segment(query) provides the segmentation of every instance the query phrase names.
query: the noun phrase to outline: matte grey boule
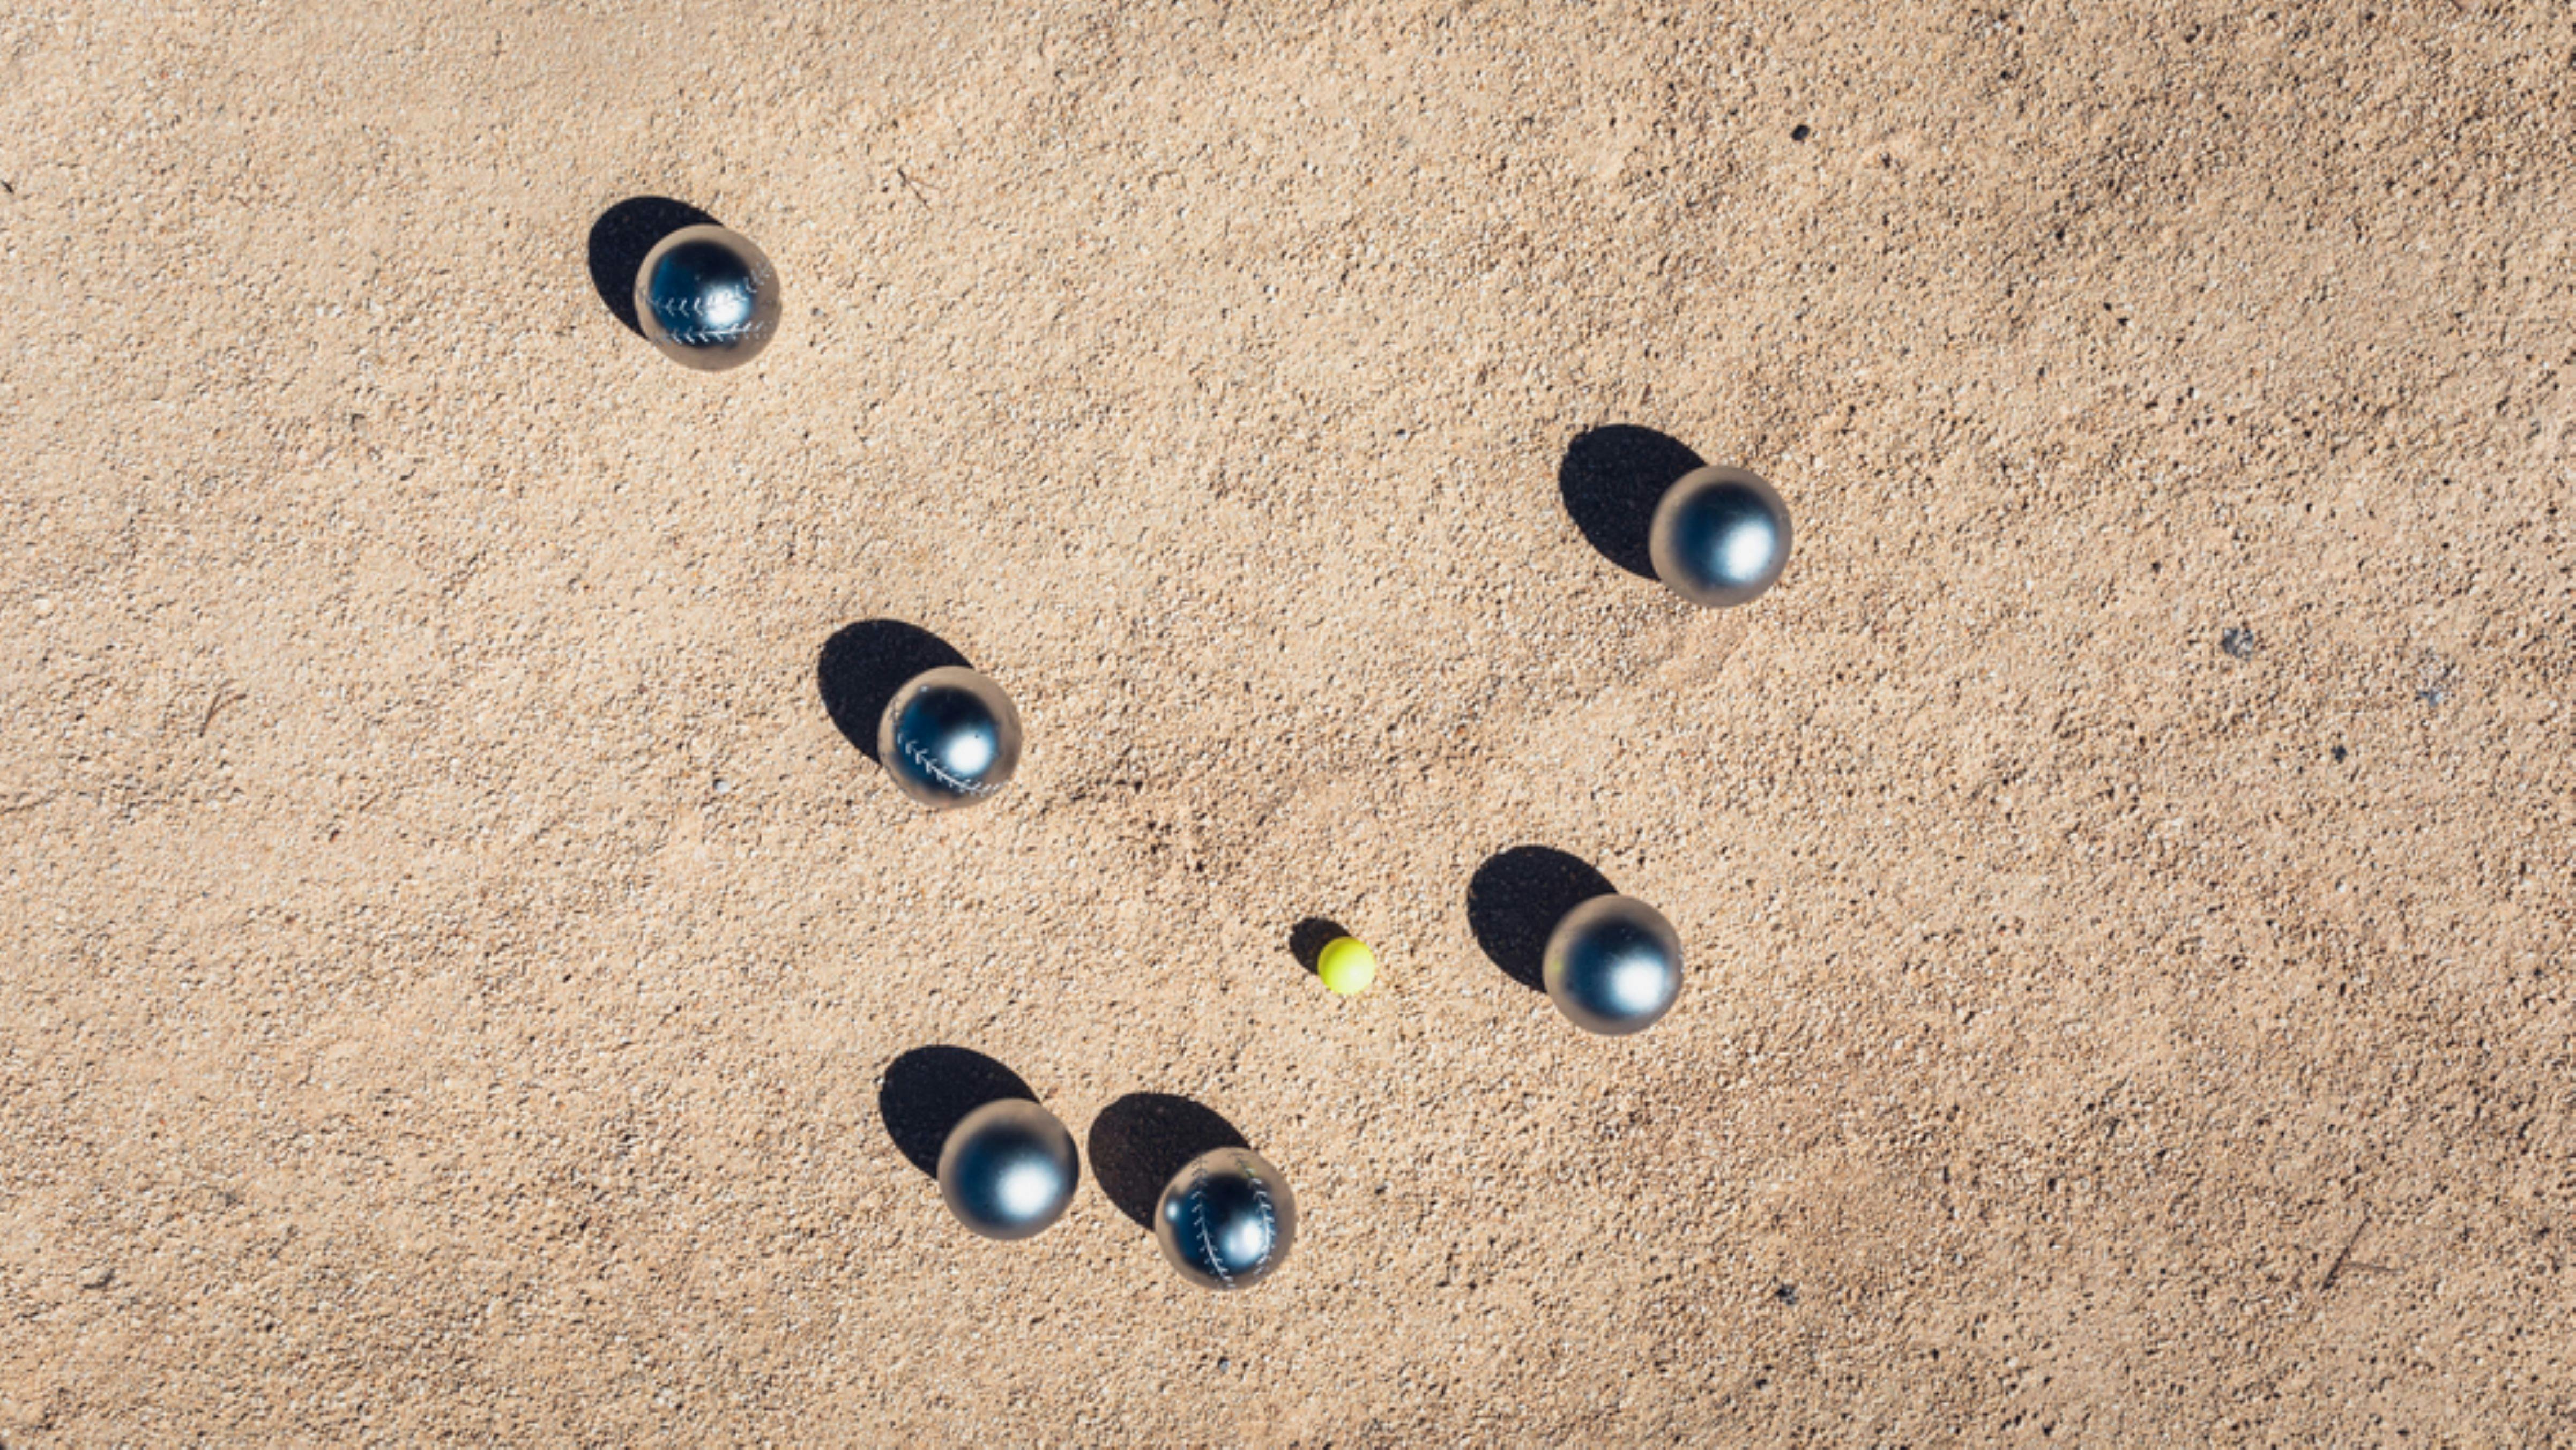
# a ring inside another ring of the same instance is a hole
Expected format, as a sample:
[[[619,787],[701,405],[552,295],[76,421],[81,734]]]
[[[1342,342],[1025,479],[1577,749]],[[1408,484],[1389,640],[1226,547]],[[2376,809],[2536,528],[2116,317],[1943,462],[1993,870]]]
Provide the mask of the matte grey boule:
[[[948,808],[978,801],[999,791],[1014,774],[1021,750],[1021,726],[1015,707],[992,679],[964,666],[942,666],[917,675],[896,691],[879,721],[877,757],[901,790],[919,803],[935,808]]]
[[[1289,1252],[1295,1235],[1296,1209],[1288,1185],[1275,1168],[1247,1148],[1217,1148],[1190,1161],[1164,1189],[1155,1212],[1154,1233],[1161,1250],[1185,1279],[1201,1287],[1221,1291],[1249,1288],[1276,1271]]]
[[[1683,958],[1676,932],[1652,906],[1628,896],[1606,895],[1589,899],[1566,913],[1550,935],[1542,959],[1542,982],[1552,1001],[1567,1018],[1586,1030],[1601,1035],[1624,1035],[1644,1030],[1665,1014],[1678,996]]]
[[[1751,472],[1736,468],[1704,467],[1686,474],[1666,491],[1656,507],[1649,538],[1649,556],[1659,580],[1682,599],[1706,607],[1729,607],[1749,602],[1770,588],[1780,575],[1790,555],[1792,532],[1786,504],[1769,483]]]
[[[645,336],[665,355],[695,370],[713,371],[736,367],[758,355],[776,332],[780,313],[780,290],[776,273],[763,253],[747,239],[723,227],[709,224],[683,228],[662,239],[647,255],[635,278],[635,304],[638,323]]]
[[[949,1211],[971,1231],[990,1239],[1009,1241],[1031,1237],[1058,1221],[1068,1205],[1079,1181],[1079,1161],[1073,1137],[1058,1119],[1039,1104],[1023,1099],[1006,1099],[985,1104],[963,1118],[945,1139],[936,1176]]]

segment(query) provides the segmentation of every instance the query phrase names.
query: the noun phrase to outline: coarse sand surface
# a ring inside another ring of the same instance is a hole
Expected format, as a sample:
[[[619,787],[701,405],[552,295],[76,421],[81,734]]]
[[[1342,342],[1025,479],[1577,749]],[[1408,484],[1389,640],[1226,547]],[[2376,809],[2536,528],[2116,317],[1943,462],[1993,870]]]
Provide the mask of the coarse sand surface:
[[[26,3],[0,26],[0,1444],[2548,1444],[2576,1431],[2576,10],[2563,3],[1702,5]],[[701,212],[756,240],[784,279],[778,338],[748,367],[701,375],[659,356],[619,316],[636,237]],[[1018,702],[1028,751],[1006,794],[946,815],[910,806],[862,749],[896,663],[966,659]],[[1638,573],[1653,490],[1699,459],[1759,470],[1795,511],[1797,550],[1777,589],[1742,609],[1695,611]],[[1239,1295],[1186,1286],[1136,1221],[1173,1152],[1233,1137],[1282,1169],[1302,1220],[1286,1267]],[[1085,1180],[1064,1221],[1017,1245],[967,1235],[920,1166],[962,1101],[1025,1086],[1076,1134]],[[1679,1004],[1642,1036],[1586,1037],[1526,984],[1551,914],[1606,886],[1658,905],[1690,954]],[[1304,965],[1335,924],[1377,948],[1379,984],[1339,1000]]]

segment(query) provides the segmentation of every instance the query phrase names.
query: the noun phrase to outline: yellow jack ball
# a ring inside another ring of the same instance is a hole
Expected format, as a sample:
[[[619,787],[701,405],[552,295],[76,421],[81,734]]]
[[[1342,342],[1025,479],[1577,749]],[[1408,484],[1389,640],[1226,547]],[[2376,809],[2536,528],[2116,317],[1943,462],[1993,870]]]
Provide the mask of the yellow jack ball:
[[[1338,995],[1351,996],[1364,991],[1374,982],[1377,969],[1376,959],[1368,946],[1354,938],[1344,936],[1335,939],[1322,948],[1317,961],[1318,975],[1326,986]]]

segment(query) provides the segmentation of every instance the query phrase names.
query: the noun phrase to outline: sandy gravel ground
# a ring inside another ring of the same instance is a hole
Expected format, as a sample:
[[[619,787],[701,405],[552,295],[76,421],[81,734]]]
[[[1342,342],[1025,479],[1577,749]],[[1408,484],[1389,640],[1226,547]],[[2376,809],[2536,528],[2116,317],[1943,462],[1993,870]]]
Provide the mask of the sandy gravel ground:
[[[2576,13],[2563,4],[1634,6],[58,3],[0,13],[0,1443],[2547,1443],[2576,1435]],[[786,325],[754,366],[702,376],[663,361],[601,301],[613,206],[641,197],[697,206],[758,240],[786,279]],[[994,674],[1030,725],[1011,793],[947,817],[912,810],[838,725],[890,658],[936,645]],[[1691,611],[1630,570],[1640,480],[1696,456],[1763,470],[1797,510],[1798,554],[1773,595],[1733,613]],[[1246,1295],[1185,1287],[1131,1217],[1136,1181],[1178,1137],[1232,1132],[1282,1166],[1304,1209],[1296,1258]],[[964,1235],[914,1160],[950,1096],[1011,1074],[1069,1123],[1091,1161],[1067,1220],[1019,1246]],[[1552,898],[1603,881],[1662,906],[1693,954],[1681,1004],[1641,1038],[1584,1038],[1516,977]],[[1327,917],[1379,946],[1382,987],[1341,1002],[1301,967],[1291,939]]]

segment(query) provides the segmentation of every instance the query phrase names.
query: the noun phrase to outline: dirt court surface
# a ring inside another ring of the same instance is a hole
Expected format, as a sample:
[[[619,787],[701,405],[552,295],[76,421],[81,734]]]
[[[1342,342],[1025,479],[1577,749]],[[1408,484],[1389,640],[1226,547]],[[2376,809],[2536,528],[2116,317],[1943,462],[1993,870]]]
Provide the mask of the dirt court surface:
[[[69,0],[0,13],[0,942],[0,1443],[1181,1444],[1611,1443],[2548,1444],[2576,1426],[2576,13],[2561,4],[1778,6],[115,4]],[[703,376],[659,358],[612,310],[624,201],[697,206],[759,242],[784,278],[785,325],[754,365]],[[912,809],[852,739],[888,659],[943,646],[1017,699],[1030,745],[1007,795],[947,816]],[[1130,1214],[1174,1135],[1233,1132],[1282,1167],[1303,1213],[1288,1267],[1239,1296],[1185,1286]],[[1085,1185],[1064,1222],[1023,1245],[967,1236],[915,1159],[974,1074],[1021,1078],[1085,1147]],[[1777,590],[1737,611],[1689,609],[1635,572],[1639,499],[1693,456],[1763,471],[1796,511],[1797,553]],[[1691,952],[1680,1005],[1642,1037],[1586,1038],[1520,980],[1549,911],[1588,881],[1659,904]],[[1335,1000],[1291,950],[1322,918],[1379,948],[1379,989]]]

